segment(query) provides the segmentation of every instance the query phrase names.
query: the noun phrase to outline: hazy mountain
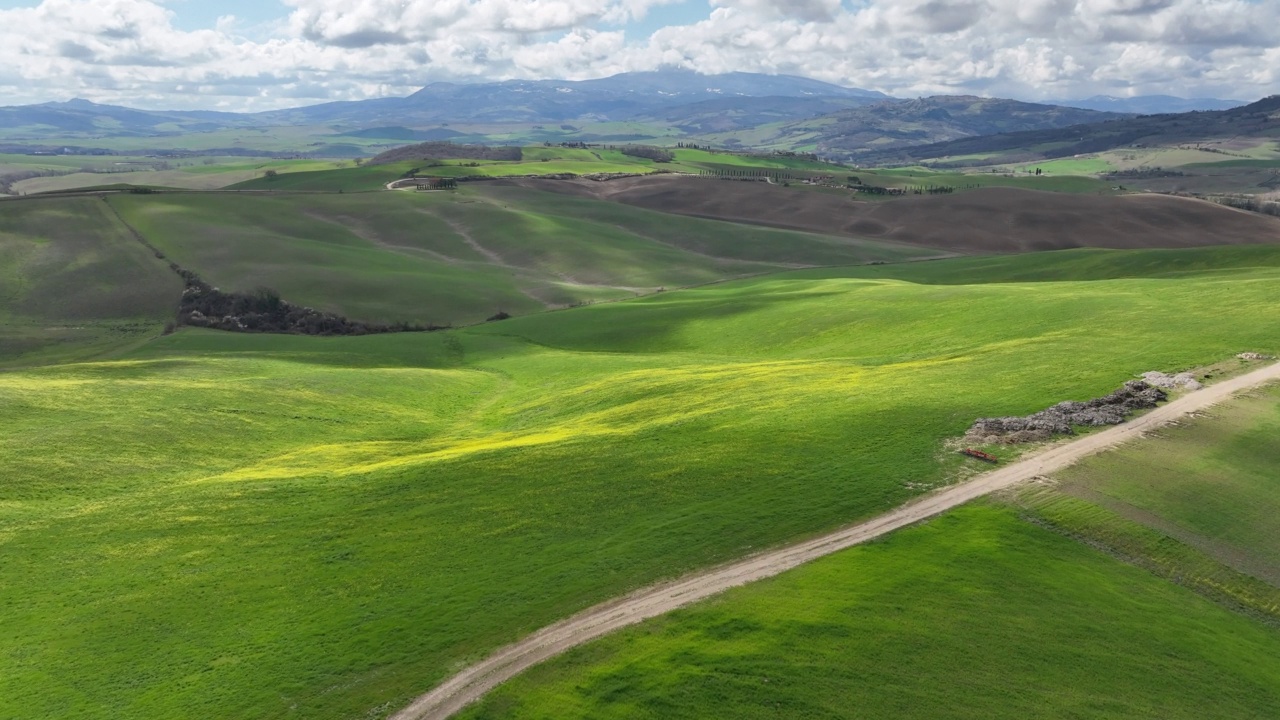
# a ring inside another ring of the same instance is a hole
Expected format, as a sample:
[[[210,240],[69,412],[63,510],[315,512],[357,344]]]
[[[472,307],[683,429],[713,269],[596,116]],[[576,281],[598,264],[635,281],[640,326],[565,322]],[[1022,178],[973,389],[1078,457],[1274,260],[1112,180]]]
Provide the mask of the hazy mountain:
[[[735,106],[734,98],[765,98],[886,99],[882,93],[844,87],[805,78],[742,73],[708,76],[689,71],[668,71],[622,74],[607,78],[583,81],[513,81],[474,84],[434,83],[405,98],[333,103],[258,115],[259,119],[270,124],[354,123],[411,127],[447,123],[550,123],[629,120],[661,113],[666,109],[707,101],[720,101],[727,109]]]
[[[22,137],[41,138],[58,137],[113,136],[142,136],[198,132],[228,127],[240,127],[258,124],[251,116],[205,111],[146,111],[117,106],[97,104],[83,99],[74,99],[66,102],[55,102],[24,106],[0,107],[0,132],[11,138]]]
[[[864,154],[864,161],[882,163],[907,163],[937,158],[946,158],[978,154],[999,156],[1001,162],[1023,162],[1101,152],[1125,147],[1178,145],[1229,139],[1270,139],[1280,141],[1280,96],[1273,96],[1251,104],[1227,110],[1139,116],[1055,129],[1036,130],[962,139],[934,144]]]
[[[803,97],[771,96],[767,97],[724,97],[671,107],[647,113],[637,119],[677,128],[691,135],[725,132],[831,114],[846,109],[884,101],[875,97],[835,97],[829,96]]]
[[[1245,101],[1209,98],[1186,98],[1164,95],[1156,95],[1125,98],[1101,95],[1097,95],[1086,99],[1045,101],[1051,104],[1069,107],[1121,113],[1146,114],[1162,114],[1198,111],[1211,111],[1226,110],[1247,104]]]
[[[767,136],[756,130],[753,144],[775,147],[810,145],[823,155],[854,159],[865,153],[1004,132],[1061,127],[1127,116],[1081,109],[971,96],[938,96],[904,101],[880,101],[861,107],[846,109],[824,116],[770,127]],[[725,142],[733,142],[731,137],[719,136]]]
[[[433,83],[407,97],[331,103],[255,114],[176,111],[146,111],[76,100],[60,103],[0,108],[0,134],[13,138],[44,138],[159,135],[216,130],[223,128],[280,125],[340,125],[350,132],[370,128],[409,128],[458,123],[546,123],[612,121],[671,115],[671,121],[702,127],[715,112],[737,119],[736,124],[798,118],[887,97],[881,93],[845,87],[800,77],[739,73],[711,76],[680,70],[624,74],[587,81],[513,81],[471,84]],[[706,107],[675,108],[709,103]]]

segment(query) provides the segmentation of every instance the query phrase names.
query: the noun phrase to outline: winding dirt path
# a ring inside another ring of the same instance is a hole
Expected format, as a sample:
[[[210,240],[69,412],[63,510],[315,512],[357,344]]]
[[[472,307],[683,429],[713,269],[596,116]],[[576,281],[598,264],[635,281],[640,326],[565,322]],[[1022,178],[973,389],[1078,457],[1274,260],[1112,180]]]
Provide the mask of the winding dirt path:
[[[507,680],[533,666],[588,641],[742,585],[774,576],[803,564],[935,516],[980,497],[1062,469],[1082,459],[1135,438],[1190,413],[1196,412],[1228,399],[1235,393],[1280,379],[1280,362],[1183,396],[1125,424],[1049,448],[1033,456],[920,499],[871,520],[802,543],[753,556],[737,562],[642,590],[588,609],[502,649],[462,671],[393,716],[391,720],[444,720]]]

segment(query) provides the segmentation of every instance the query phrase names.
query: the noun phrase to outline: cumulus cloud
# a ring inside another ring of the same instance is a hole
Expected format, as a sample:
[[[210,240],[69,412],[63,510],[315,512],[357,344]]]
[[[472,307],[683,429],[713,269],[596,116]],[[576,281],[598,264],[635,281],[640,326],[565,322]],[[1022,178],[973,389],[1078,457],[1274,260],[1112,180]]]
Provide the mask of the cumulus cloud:
[[[250,39],[238,35],[239,22],[227,16],[208,29],[183,32],[161,0],[44,0],[36,7],[0,10],[0,90],[12,103],[80,96],[102,101],[158,106],[260,109],[317,101],[405,94],[433,80],[536,78],[580,79],[674,65],[707,72],[746,71],[798,74],[897,94],[974,93],[1036,98],[1081,96],[1095,93],[1209,95],[1251,98],[1280,91],[1280,2],[1239,0],[806,0],[706,0],[706,18],[687,25],[662,28],[645,38],[628,37],[627,26],[677,0],[285,0],[290,7],[270,33]]]
[[[711,5],[720,7],[733,8],[752,14],[796,19],[807,22],[830,22],[836,19],[842,10],[842,0],[712,0]]]

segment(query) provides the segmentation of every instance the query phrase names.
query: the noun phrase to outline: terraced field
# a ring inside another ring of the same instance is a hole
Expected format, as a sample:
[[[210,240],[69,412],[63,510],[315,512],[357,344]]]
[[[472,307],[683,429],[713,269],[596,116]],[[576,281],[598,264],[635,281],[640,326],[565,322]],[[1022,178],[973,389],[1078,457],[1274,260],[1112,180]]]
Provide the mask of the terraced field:
[[[543,625],[625,590],[867,517],[955,478],[964,464],[943,446],[979,415],[1027,413],[1060,400],[1097,396],[1140,371],[1197,367],[1246,349],[1275,353],[1280,330],[1280,255],[1251,246],[1207,250],[1116,252],[1087,251],[786,273],[439,333],[347,338],[233,335],[184,329],[109,361],[22,369],[0,374],[0,460],[11,479],[0,488],[1,568],[0,715],[105,717],[384,717],[464,663]],[[865,606],[789,608],[791,636],[753,635],[752,617],[699,637],[746,638],[732,648],[813,646],[849,616],[899,607],[886,618],[917,618],[918,633],[869,657],[883,665],[884,708],[904,707],[933,685],[894,671],[893,657],[959,658],[963,649],[1015,650],[990,668],[1061,681],[1028,690],[1011,706],[1060,717],[1154,709],[1172,718],[1198,700],[1240,717],[1274,704],[1275,634],[1002,511],[978,509],[819,567],[810,582]],[[166,213],[147,213],[147,196],[110,201],[152,236]],[[976,677],[963,687],[976,713],[1002,702]],[[1063,643],[1057,655],[1035,654],[1028,636],[1042,631]],[[782,683],[795,707],[814,707],[812,687]],[[727,687],[763,681],[750,659]],[[1006,646],[988,645],[993,617],[1005,619]],[[166,195],[173,215],[205,211]],[[881,577],[860,595],[846,583],[856,577]],[[1091,665],[1114,655],[1118,670],[1103,677]],[[989,613],[965,625],[948,608]],[[270,230],[281,205],[252,217]],[[1167,673],[1136,674],[1155,655]],[[654,675],[654,702],[671,697]],[[360,302],[339,284],[331,295]],[[1101,695],[1129,698],[1108,707]],[[916,602],[939,598],[936,612]]]

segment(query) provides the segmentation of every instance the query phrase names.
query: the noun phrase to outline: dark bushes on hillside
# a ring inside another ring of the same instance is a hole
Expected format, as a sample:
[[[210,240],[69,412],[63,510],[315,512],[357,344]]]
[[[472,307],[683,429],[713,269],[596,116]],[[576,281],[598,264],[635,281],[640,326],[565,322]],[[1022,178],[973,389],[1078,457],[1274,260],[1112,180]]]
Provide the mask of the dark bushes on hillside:
[[[207,284],[192,272],[173,266],[186,283],[178,313],[178,324],[237,332],[264,333],[283,333],[313,335],[362,335],[401,332],[420,332],[441,329],[436,327],[425,327],[403,323],[388,325],[353,321],[337,315],[287,303],[275,290],[263,288],[253,293],[228,293]]]
[[[1219,204],[1243,210],[1280,217],[1280,202],[1273,202],[1246,195],[1225,195],[1223,196],[1211,196],[1207,199]]]
[[[380,165],[406,161],[457,160],[519,161],[523,159],[523,152],[520,147],[510,146],[493,147],[481,145],[462,145],[445,142],[429,142],[392,149],[380,154],[367,161],[365,165]]]
[[[674,155],[670,152],[659,148],[647,146],[629,146],[622,149],[622,153],[628,156],[651,160],[657,163],[671,163],[674,159]]]

